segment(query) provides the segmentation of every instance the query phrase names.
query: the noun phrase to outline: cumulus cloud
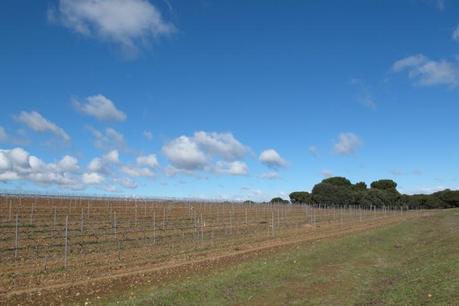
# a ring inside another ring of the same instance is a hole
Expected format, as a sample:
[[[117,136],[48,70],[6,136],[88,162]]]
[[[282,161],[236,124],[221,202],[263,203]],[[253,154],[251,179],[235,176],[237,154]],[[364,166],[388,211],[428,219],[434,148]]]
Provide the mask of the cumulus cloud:
[[[201,151],[197,143],[192,139],[186,136],[180,136],[163,146],[162,151],[163,153],[169,160],[175,168],[187,170],[192,170],[203,169],[207,163],[207,159],[205,153]]]
[[[172,164],[165,169],[167,175],[174,175],[178,173],[183,173],[190,174],[194,171],[198,170],[223,173],[234,175],[246,175],[248,172],[248,167],[241,159],[245,157],[249,152],[249,148],[241,143],[230,133],[221,133],[200,131],[191,136],[181,136],[169,142],[163,146],[162,152]]]
[[[22,123],[34,131],[42,133],[50,132],[61,138],[65,141],[69,141],[70,137],[62,128],[58,127],[55,123],[51,122],[45,118],[39,113],[35,111],[29,112],[22,111],[19,115],[15,116],[15,118],[17,121]]]
[[[224,159],[229,161],[234,160],[241,158],[247,154],[248,148],[242,144],[230,133],[210,133],[199,131],[194,134],[194,141],[205,151],[211,154],[219,155]]]
[[[57,166],[65,171],[74,172],[75,172],[79,170],[78,160],[74,157],[67,155],[66,155],[58,162]]]
[[[48,11],[48,16],[50,21],[58,23],[84,36],[98,38],[102,40],[114,43],[120,46],[124,51],[135,54],[142,45],[151,41],[154,39],[174,32],[175,28],[172,24],[164,21],[160,11],[147,0],[59,0],[57,7]]]
[[[126,148],[126,144],[123,135],[119,132],[112,128],[106,128],[103,132],[93,128],[89,128],[89,129],[93,135],[94,139],[94,146],[100,149],[107,150],[118,149],[118,150]]]
[[[119,154],[118,150],[112,150],[104,155],[104,159],[111,163],[119,163]]]
[[[116,150],[111,150],[101,157],[97,157],[92,159],[88,165],[88,169],[92,172],[100,173],[105,174],[112,172],[112,169],[113,165],[120,163],[119,158],[119,152]]]
[[[246,163],[239,161],[228,162],[222,161],[218,161],[216,165],[216,170],[221,173],[225,173],[236,176],[244,176],[248,174],[248,167]]]
[[[31,182],[43,186],[58,186],[65,189],[78,190],[82,190],[88,187],[93,187],[110,192],[119,192],[117,185],[129,189],[133,189],[138,187],[137,182],[132,178],[145,177],[151,177],[155,175],[153,169],[159,166],[154,154],[140,156],[136,159],[136,163],[132,165],[126,165],[120,159],[118,150],[112,150],[99,157],[93,158],[90,162],[85,170],[81,170],[77,159],[67,154],[55,163],[47,163],[37,157],[18,147],[10,150],[0,150],[0,182],[5,183],[16,180],[22,180]]]
[[[158,162],[155,154],[151,154],[149,155],[142,155],[137,157],[136,161],[138,165],[143,166],[147,166],[153,168],[155,168],[159,166],[159,164]]]
[[[267,166],[273,168],[284,167],[288,164],[287,163],[274,149],[267,149],[260,154],[259,159],[263,164]]]
[[[88,168],[90,171],[99,172],[106,172],[103,169],[103,163],[101,158],[95,158],[91,160],[88,166]]]
[[[94,172],[89,172],[91,173],[83,173],[82,179],[83,181],[83,183],[90,185],[95,185],[100,184],[104,181],[104,177],[98,173]]]
[[[425,86],[444,85],[453,87],[459,85],[459,67],[457,63],[441,59],[437,61],[429,59],[429,58],[421,54],[410,56],[399,60],[394,63],[392,67],[392,71],[397,73],[405,71],[408,73],[408,77],[417,85]]]
[[[64,156],[58,163],[46,163],[37,157],[18,147],[10,150],[0,150],[0,181],[5,182],[15,180],[27,180],[42,185],[58,185],[66,188],[75,189],[81,188],[81,183],[78,176],[78,172],[79,168],[77,159],[68,155]]]
[[[147,155],[141,155],[136,158],[136,165],[123,165],[120,170],[125,174],[131,177],[151,177],[155,176],[154,169],[159,168],[159,162],[158,162],[155,154],[151,154]]]
[[[361,146],[362,142],[361,140],[356,134],[347,132],[349,133],[343,133],[339,134],[338,139],[339,140],[335,143],[334,148],[335,152],[341,155],[348,155],[353,153]]]
[[[146,167],[141,167],[125,165],[121,167],[121,171],[125,174],[132,177],[150,177],[154,176],[154,173],[150,168]]]
[[[122,178],[118,179],[115,179],[114,181],[124,187],[130,189],[134,189],[138,187],[138,184],[133,180],[129,178]]]
[[[122,111],[118,110],[112,101],[102,95],[98,95],[94,96],[86,97],[85,102],[80,102],[74,99],[72,103],[77,110],[87,115],[94,117],[99,120],[106,121],[125,121],[127,116]]]

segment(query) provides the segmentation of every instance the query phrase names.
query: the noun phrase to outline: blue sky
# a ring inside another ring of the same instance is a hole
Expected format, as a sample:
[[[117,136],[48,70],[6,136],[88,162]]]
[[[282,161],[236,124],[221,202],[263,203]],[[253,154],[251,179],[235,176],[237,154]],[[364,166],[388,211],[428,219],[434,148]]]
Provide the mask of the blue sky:
[[[399,190],[406,193],[429,192],[442,188],[459,188],[458,100],[459,70],[459,3],[452,1],[282,1],[68,0],[44,1],[6,0],[0,3],[0,99],[3,110],[0,115],[0,189],[7,190],[139,195],[143,196],[265,200],[297,190],[310,190],[315,183],[330,175],[346,176],[353,181],[370,182],[379,178],[391,178],[399,182]]]

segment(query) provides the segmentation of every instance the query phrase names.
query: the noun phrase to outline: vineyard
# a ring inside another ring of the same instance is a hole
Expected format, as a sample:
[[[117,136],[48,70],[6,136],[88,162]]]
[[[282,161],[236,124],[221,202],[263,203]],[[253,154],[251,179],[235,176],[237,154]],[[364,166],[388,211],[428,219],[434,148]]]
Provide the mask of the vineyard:
[[[220,254],[261,245],[268,242],[307,238],[326,233],[338,232],[356,227],[395,221],[422,213],[421,211],[407,211],[389,208],[329,207],[322,206],[273,204],[216,203],[189,201],[165,201],[141,199],[13,196],[5,195],[0,198],[0,295],[64,283],[80,281],[165,263],[185,261],[213,252]]]

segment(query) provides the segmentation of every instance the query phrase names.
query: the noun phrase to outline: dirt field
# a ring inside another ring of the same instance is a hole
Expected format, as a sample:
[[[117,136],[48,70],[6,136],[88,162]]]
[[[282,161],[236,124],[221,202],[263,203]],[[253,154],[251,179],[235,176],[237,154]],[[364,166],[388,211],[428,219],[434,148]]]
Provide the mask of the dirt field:
[[[0,303],[5,304],[20,304],[29,303],[40,304],[83,303],[88,299],[95,299],[109,293],[149,284],[157,284],[172,279],[177,280],[193,273],[255,257],[262,253],[288,247],[306,241],[340,236],[425,215],[431,212],[375,209],[311,207],[306,205],[272,205],[227,203],[167,202],[126,199],[49,198],[3,196],[0,200],[0,257]]]
[[[90,299],[88,303],[100,305],[195,305],[199,306],[212,305],[368,305],[458,305],[459,295],[459,238],[458,234],[459,218],[459,210],[455,209],[434,211],[432,215],[413,218],[390,224],[348,234],[301,242],[259,253],[253,257],[191,274],[186,277],[164,281],[159,284],[146,284],[108,294],[98,299]]]

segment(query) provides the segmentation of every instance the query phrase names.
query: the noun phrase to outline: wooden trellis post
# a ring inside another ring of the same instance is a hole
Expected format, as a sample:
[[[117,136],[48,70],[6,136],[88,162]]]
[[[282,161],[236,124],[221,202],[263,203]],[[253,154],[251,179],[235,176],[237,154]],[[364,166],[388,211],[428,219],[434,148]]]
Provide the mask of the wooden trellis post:
[[[245,207],[245,224],[247,227],[248,223],[247,208],[248,207]]]
[[[84,225],[84,215],[83,208],[81,208],[80,224],[80,230],[81,234],[83,233]]]
[[[202,213],[201,214],[201,241],[205,240],[204,239],[204,223]]]
[[[10,198],[9,205],[9,210],[8,221],[10,221],[12,216],[12,201]]]
[[[16,216],[15,233],[15,258],[17,258],[18,252],[18,242],[19,238],[18,225],[19,221],[18,219],[18,215],[16,212]]]
[[[30,224],[33,225],[34,213],[34,206],[35,202],[32,202],[31,212],[30,217]]]
[[[56,221],[56,207],[54,207],[54,212],[53,227],[53,231],[55,231]]]
[[[114,213],[114,234],[116,240],[117,238],[117,225],[116,210]]]
[[[153,213],[153,244],[156,244],[156,225],[155,222],[156,224],[155,210]]]
[[[65,227],[65,237],[64,254],[64,267],[67,268],[67,261],[68,243],[68,215],[66,216]]]

